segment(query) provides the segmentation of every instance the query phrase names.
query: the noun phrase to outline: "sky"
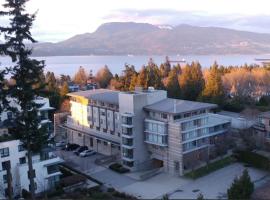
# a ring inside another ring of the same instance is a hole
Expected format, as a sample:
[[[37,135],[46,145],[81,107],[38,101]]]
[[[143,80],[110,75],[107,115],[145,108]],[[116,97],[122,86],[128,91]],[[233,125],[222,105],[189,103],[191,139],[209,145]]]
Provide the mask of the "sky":
[[[188,24],[198,26],[214,26],[265,33],[270,33],[270,14],[269,10],[270,4],[270,0],[30,0],[27,4],[26,9],[28,12],[33,13],[38,10],[37,17],[34,23],[32,32],[35,39],[39,41],[56,42],[69,38],[77,34],[82,34],[88,32],[93,32],[102,24],[108,22],[124,22],[128,21],[149,23],[157,25],[163,25],[163,24],[175,26],[181,24]],[[8,19],[0,17],[0,24],[6,24]],[[3,9],[2,5],[6,0],[0,0],[0,9]]]

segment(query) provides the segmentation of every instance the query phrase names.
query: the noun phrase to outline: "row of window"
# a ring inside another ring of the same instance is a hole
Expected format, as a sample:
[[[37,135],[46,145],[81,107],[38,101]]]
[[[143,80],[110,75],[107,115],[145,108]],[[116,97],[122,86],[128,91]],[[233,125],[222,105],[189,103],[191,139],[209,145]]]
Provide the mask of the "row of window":
[[[146,133],[145,138],[146,136],[145,140],[148,142],[153,143],[159,145],[167,145],[168,143],[168,136],[166,135],[161,135],[150,133]]]
[[[162,113],[150,112],[150,116],[154,118],[167,119],[168,117],[168,115],[164,113]]]
[[[183,150],[184,152],[187,151],[200,147],[204,145],[206,145],[208,140],[205,138],[201,138],[203,139],[197,140],[183,144]]]
[[[155,123],[146,121],[145,124],[145,130],[151,132],[162,134],[165,134],[166,133],[165,126],[164,124]]]
[[[9,148],[10,147],[4,147],[6,148],[1,148],[0,150],[0,154],[1,158],[8,157],[10,155]],[[25,150],[23,147],[23,145],[18,145],[18,152],[20,152]]]
[[[191,121],[183,122],[181,125],[181,127],[182,131],[183,131],[194,128],[206,125],[208,122],[208,117],[203,118],[197,119]]]
[[[209,130],[208,132],[208,128],[204,128],[200,129],[192,131],[185,133],[182,134],[182,139],[183,141],[191,139],[198,137],[200,137],[208,134]]]
[[[182,119],[183,118],[187,118],[193,116],[199,115],[207,112],[206,111],[204,108],[203,110],[201,110],[195,111],[191,113],[179,114],[174,116],[174,120]]]

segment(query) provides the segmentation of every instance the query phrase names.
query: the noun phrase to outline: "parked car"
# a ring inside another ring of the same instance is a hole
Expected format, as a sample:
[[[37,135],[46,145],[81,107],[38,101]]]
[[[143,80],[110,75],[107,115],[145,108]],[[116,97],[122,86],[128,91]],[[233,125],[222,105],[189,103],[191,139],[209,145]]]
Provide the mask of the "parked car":
[[[60,141],[55,143],[55,147],[62,147],[66,145],[67,143],[64,141]]]
[[[73,144],[67,143],[65,147],[65,150],[70,151],[72,151],[78,148],[79,147],[81,146],[77,144]]]
[[[82,151],[79,155],[81,157],[85,157],[90,156],[96,154],[96,152],[92,150],[86,150]]]
[[[88,148],[87,146],[81,146],[79,147],[75,150],[73,152],[77,155],[78,155],[82,152],[89,149]]]

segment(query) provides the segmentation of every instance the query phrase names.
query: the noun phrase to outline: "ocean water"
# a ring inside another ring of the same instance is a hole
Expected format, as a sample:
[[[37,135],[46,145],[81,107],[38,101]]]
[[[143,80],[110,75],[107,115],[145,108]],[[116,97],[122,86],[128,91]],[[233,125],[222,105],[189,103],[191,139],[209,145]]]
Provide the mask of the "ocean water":
[[[45,60],[46,66],[44,71],[51,71],[58,75],[63,74],[73,76],[81,65],[89,72],[91,70],[96,74],[97,70],[105,65],[107,65],[113,74],[120,74],[124,68],[125,64],[130,64],[135,66],[136,70],[140,70],[142,66],[148,63],[149,58],[152,58],[156,64],[160,64],[165,61],[165,56],[128,56],[64,56],[42,57],[35,57],[35,59],[40,60]],[[246,63],[249,64],[261,64],[254,59],[256,58],[270,58],[270,55],[206,55],[188,55],[186,56],[169,56],[169,60],[177,61],[184,60],[189,63],[193,61],[199,61],[203,68],[210,67],[216,60],[220,64],[227,66],[230,65],[242,65]],[[8,66],[12,65],[11,60],[6,57],[0,57],[0,69]]]

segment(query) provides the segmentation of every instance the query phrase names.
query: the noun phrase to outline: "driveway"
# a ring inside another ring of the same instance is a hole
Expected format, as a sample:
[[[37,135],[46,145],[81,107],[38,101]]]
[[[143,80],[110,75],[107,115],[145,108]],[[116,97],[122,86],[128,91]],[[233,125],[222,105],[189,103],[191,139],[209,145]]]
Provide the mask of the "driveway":
[[[115,172],[102,166],[95,164],[96,159],[104,157],[103,155],[97,153],[97,154],[87,157],[80,157],[76,155],[71,151],[55,150],[55,154],[64,159],[67,165],[76,169],[82,171],[87,174],[103,183],[107,186],[109,187],[113,187],[116,189],[120,190],[122,187],[127,186],[136,182],[137,181],[129,177]]]
[[[119,191],[124,192],[143,199],[155,199],[159,198],[161,199],[164,194],[168,194],[170,199],[196,199],[199,193],[203,193],[204,198],[211,199],[225,198],[227,190],[230,186],[234,178],[242,174],[242,171],[246,168],[240,163],[235,163],[228,166],[196,180],[187,179],[183,177],[176,177],[165,173],[161,173],[149,179],[142,181],[138,181],[126,175],[120,174],[101,166],[95,164],[95,159],[103,157],[103,155],[99,154],[83,158],[77,156],[70,152],[58,150],[56,154],[64,159],[68,165],[82,171],[103,183],[108,187],[113,187]],[[269,180],[269,173],[264,171],[259,170],[252,168],[247,168],[251,177],[252,181],[254,181],[256,187],[262,185],[265,181]]]

